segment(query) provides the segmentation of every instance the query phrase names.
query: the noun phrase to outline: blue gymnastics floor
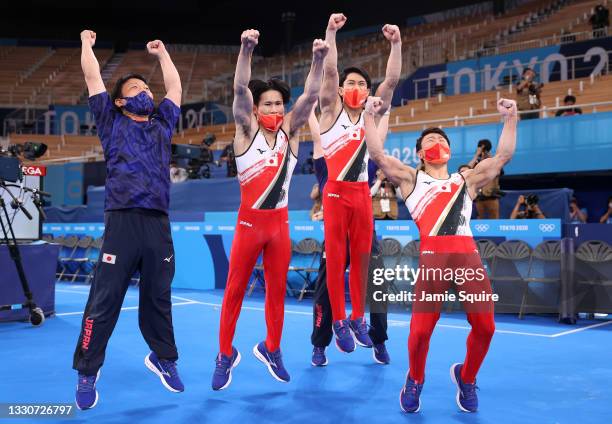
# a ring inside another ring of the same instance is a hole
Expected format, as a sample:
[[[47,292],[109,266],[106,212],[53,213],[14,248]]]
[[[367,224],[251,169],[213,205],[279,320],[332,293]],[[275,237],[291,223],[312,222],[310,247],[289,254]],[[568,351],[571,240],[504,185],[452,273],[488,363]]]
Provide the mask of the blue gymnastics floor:
[[[454,400],[455,390],[449,378],[449,365],[463,360],[468,326],[463,314],[443,315],[432,338],[420,413],[406,416],[399,410],[398,397],[407,369],[408,314],[390,314],[388,347],[393,362],[387,366],[375,364],[368,349],[359,348],[349,355],[338,352],[335,347],[328,349],[329,365],[323,369],[310,366],[311,305],[309,299],[300,303],[288,298],[282,347],[286,366],[292,377],[290,384],[278,383],[251,353],[252,347],[266,336],[261,296],[246,299],[237,329],[235,344],[244,357],[234,372],[232,385],[225,391],[212,392],[210,385],[218,344],[217,340],[221,291],[197,291],[175,290],[173,316],[180,357],[179,369],[187,390],[182,394],[169,393],[142,363],[148,349],[139,332],[137,321],[138,290],[130,289],[124,303],[124,308],[107,350],[106,360],[98,385],[101,399],[94,410],[76,412],[76,416],[62,422],[130,423],[249,423],[258,422],[325,423],[364,422],[383,423],[611,423],[612,416],[612,321],[581,321],[578,326],[562,325],[547,317],[528,316],[522,320],[500,315],[490,351],[478,377],[480,409],[476,414],[459,413]],[[47,403],[73,402],[77,375],[71,368],[73,351],[88,290],[87,286],[57,284],[57,316],[50,318],[38,329],[24,323],[0,323],[0,402]]]

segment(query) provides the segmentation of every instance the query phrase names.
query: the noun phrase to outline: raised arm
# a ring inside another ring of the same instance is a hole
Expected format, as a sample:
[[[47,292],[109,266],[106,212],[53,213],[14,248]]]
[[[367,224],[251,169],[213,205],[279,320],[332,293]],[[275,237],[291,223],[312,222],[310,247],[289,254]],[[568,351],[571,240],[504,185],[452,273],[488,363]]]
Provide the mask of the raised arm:
[[[383,145],[384,141],[380,136],[375,120],[375,116],[379,114],[382,107],[382,99],[374,97],[369,97],[366,104],[364,117],[365,131],[365,137],[370,157],[378,166],[392,183],[400,187],[403,193],[408,193],[412,191],[414,185],[416,173],[415,169],[408,166],[395,157],[385,154]]]
[[[383,103],[380,113],[383,114],[390,106],[394,91],[399,81],[401,72],[401,37],[399,27],[395,25],[390,25],[388,24],[383,27],[382,31],[386,39],[390,42],[391,48],[387,64],[385,78],[376,91],[376,95],[382,99]]]
[[[469,167],[472,168],[476,165],[478,161],[481,156],[483,148],[481,147],[483,146],[478,146],[474,156],[473,157],[468,163]]]
[[[335,13],[330,16],[327,27],[325,41],[329,47],[329,51],[326,56],[324,62],[324,71],[323,82],[320,94],[320,104],[322,115],[329,115],[328,119],[334,119],[339,99],[338,91],[339,81],[339,76],[337,66],[337,57],[336,32],[343,27],[347,19],[342,13]]]
[[[311,67],[305,83],[304,92],[297,100],[291,114],[289,129],[289,137],[293,138],[294,134],[307,122],[308,118],[316,104],[320,90],[323,73],[323,62],[329,50],[329,45],[322,40],[318,39],[313,41],[313,49],[312,47],[313,57]]]
[[[313,143],[313,159],[317,159],[323,156],[323,152],[321,144],[320,129],[320,125],[315,113],[316,105],[314,105],[309,116],[308,120],[308,124],[312,139]]]
[[[479,189],[483,187],[495,178],[501,171],[505,164],[509,162],[513,155],[515,150],[516,140],[516,131],[518,119],[516,102],[514,100],[500,99],[497,104],[498,110],[502,115],[504,120],[504,124],[497,148],[495,156],[482,160],[472,169],[464,172],[471,197],[473,198]]]
[[[601,224],[606,223],[608,219],[612,214],[612,205],[611,207],[609,203],[609,207],[605,214],[601,216],[600,220],[599,221]]]
[[[159,40],[154,40],[147,43],[147,51],[158,59],[161,67],[166,93],[166,98],[170,100],[176,105],[180,107],[182,95],[182,88],[179,74],[163,42]]]
[[[515,205],[511,213],[509,218],[512,219],[517,219],[518,216],[520,211],[521,206],[524,204],[525,200],[524,196],[520,194]]]
[[[377,126],[377,131],[383,145],[386,139],[388,134],[390,113],[388,108],[387,110],[379,120]]]
[[[259,31],[250,29],[243,32],[241,36],[241,47],[237,62],[236,70],[234,80],[234,89],[233,112],[234,117],[237,128],[242,134],[248,137],[250,136],[253,120],[253,98],[248,86],[251,75],[251,64],[252,54],[254,49],[258,43]]]
[[[93,51],[96,39],[96,33],[90,30],[85,30],[80,33],[82,43],[81,60],[81,64],[89,94],[90,97],[106,91],[106,89],[100,73],[100,67]]]

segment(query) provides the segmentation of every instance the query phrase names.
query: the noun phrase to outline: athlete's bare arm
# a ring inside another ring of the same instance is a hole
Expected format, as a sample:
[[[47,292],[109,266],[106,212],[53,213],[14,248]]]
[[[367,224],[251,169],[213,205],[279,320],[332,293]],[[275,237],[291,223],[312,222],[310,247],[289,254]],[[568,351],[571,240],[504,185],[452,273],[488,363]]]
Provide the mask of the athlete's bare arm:
[[[83,30],[80,35],[82,43],[81,60],[81,64],[89,94],[90,97],[106,91],[104,83],[101,76],[99,64],[94,54],[93,49],[96,39],[96,33],[90,30]]]
[[[254,132],[257,127],[257,123],[253,113],[253,98],[248,86],[251,75],[251,62],[253,50],[258,43],[259,31],[250,29],[243,32],[241,36],[241,49],[238,57],[234,81],[234,89],[233,112],[236,128],[236,134],[234,140],[234,151],[236,155],[243,154],[252,138]]]
[[[312,49],[313,57],[310,71],[305,83],[304,92],[296,101],[293,109],[288,115],[287,124],[289,129],[288,133],[291,143],[292,151],[297,154],[299,140],[294,136],[297,132],[307,121],[317,101],[321,86],[323,71],[323,61],[329,50],[329,45],[324,41],[320,39],[314,40]]]
[[[155,56],[159,61],[162,72],[166,93],[165,97],[174,103],[175,105],[180,107],[182,95],[182,87],[179,74],[163,42],[159,40],[155,40],[148,43],[146,47],[149,53]]]
[[[389,114],[384,114],[380,119],[377,124],[377,131],[380,138],[382,144],[384,145],[388,132],[389,122]]]
[[[323,156],[323,152],[321,144],[320,129],[319,122],[315,114],[316,104],[313,107],[308,119],[308,124],[312,139],[313,143],[313,159],[317,159]]]
[[[370,157],[378,166],[392,183],[399,187],[402,193],[409,193],[413,190],[415,182],[416,170],[408,166],[395,157],[385,154],[383,146],[385,140],[381,137],[375,121],[375,116],[380,113],[382,106],[382,100],[377,97],[369,97],[366,104],[364,117],[365,131],[365,137]]]
[[[330,16],[327,27],[325,40],[329,46],[329,51],[324,61],[324,71],[323,82],[320,93],[320,105],[321,111],[320,126],[323,131],[329,130],[340,111],[341,105],[338,92],[339,82],[339,76],[337,66],[336,32],[343,27],[347,19],[342,13],[335,13]]]
[[[497,104],[498,110],[504,118],[504,124],[497,148],[494,156],[481,161],[472,169],[468,169],[462,173],[466,180],[470,197],[474,198],[479,189],[483,187],[499,175],[504,165],[510,161],[515,151],[516,139],[516,131],[518,120],[516,101],[501,98]]]
[[[401,34],[398,26],[388,24],[383,27],[382,32],[386,39],[390,42],[391,48],[387,64],[385,78],[376,90],[376,96],[381,98],[383,103],[379,114],[383,114],[389,109],[393,95],[393,93],[399,81],[401,72]]]

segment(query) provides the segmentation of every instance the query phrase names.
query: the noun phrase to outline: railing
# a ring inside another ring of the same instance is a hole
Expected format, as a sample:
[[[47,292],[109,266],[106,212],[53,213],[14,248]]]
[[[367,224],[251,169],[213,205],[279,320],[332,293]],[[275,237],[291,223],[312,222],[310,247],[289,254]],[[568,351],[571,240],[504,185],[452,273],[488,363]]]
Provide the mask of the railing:
[[[83,154],[85,155],[67,157],[52,159],[41,160],[37,160],[36,163],[46,164],[46,165],[58,163],[75,162],[80,162],[87,161],[91,159],[95,161],[104,159],[104,155],[101,153],[91,153],[89,154]]]
[[[502,67],[488,68],[477,70],[469,69],[469,72],[458,72],[452,75],[446,71],[436,73],[428,77],[413,80],[415,99],[431,97],[450,85],[448,81],[452,79],[453,89],[453,94],[461,94],[461,81],[464,77],[468,78],[470,92],[478,92],[489,91],[499,86],[508,86],[508,92],[512,91],[513,83],[520,79],[523,69],[527,66],[533,68],[539,65],[541,69],[541,82],[548,83],[552,73],[549,64],[560,63],[560,80],[574,80],[578,72],[592,69],[591,76],[592,78],[601,74],[609,74],[610,68],[610,59],[612,50],[605,51],[605,55],[595,54],[592,58],[600,57],[599,63],[594,66],[589,64],[580,67],[579,63],[584,62],[585,54],[566,57],[561,56],[521,65],[520,69],[513,63]],[[476,87],[477,81],[480,81],[480,87]],[[443,84],[443,79],[447,80],[447,84]],[[496,75],[495,79],[491,75]],[[427,87],[422,87],[424,83]],[[494,84],[495,80],[499,82]]]
[[[422,126],[423,129],[449,122],[455,127],[464,126],[468,121],[486,118],[501,118],[500,113],[483,114],[463,116],[458,115],[445,118],[416,121],[402,120],[400,115],[396,116],[393,122],[388,125],[390,129],[407,125]],[[606,101],[604,102],[595,102],[578,104],[567,106],[541,107],[543,108],[524,111],[518,111],[519,115],[538,113],[542,113],[541,119],[549,118],[548,114],[554,111],[575,108],[581,108],[583,112],[587,109],[592,108],[592,112],[596,114],[598,106],[612,106],[612,101]]]
[[[559,44],[563,44],[589,40],[596,38],[608,37],[608,27],[596,30],[572,33],[568,33],[554,34],[548,37],[504,44],[503,42],[500,45],[471,50],[468,54],[468,57],[488,56],[509,53],[534,48],[544,47]]]

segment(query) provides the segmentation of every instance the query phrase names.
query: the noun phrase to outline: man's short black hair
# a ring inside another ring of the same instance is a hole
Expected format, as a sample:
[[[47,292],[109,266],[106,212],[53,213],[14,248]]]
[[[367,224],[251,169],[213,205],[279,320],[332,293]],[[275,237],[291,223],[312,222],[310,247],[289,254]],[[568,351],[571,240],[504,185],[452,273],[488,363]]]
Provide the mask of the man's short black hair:
[[[464,169],[464,167],[470,169],[472,169],[470,165],[468,164],[464,164],[460,165],[457,169],[459,173],[463,167]]]
[[[416,145],[416,150],[419,151],[421,150],[421,144],[424,137],[428,135],[433,133],[441,135],[445,138],[449,146],[450,146],[450,141],[446,133],[441,129],[437,127],[431,127],[426,129],[425,129],[417,140]]]
[[[289,85],[283,81],[279,79],[271,79],[267,81],[259,80],[251,80],[248,85],[248,89],[249,88],[253,96],[254,104],[257,106],[259,103],[262,94],[267,91],[272,90],[278,91],[281,95],[283,100],[283,103],[286,104],[289,102],[291,94]]]
[[[576,97],[572,95],[566,95],[564,98],[564,103],[571,102],[574,104],[576,103]]]
[[[486,139],[482,139],[478,141],[477,147],[481,147],[482,146],[484,151],[490,152],[492,148],[492,144],[490,140]]]
[[[356,73],[360,75],[365,79],[367,87],[369,90],[371,87],[371,80],[369,74],[363,69],[359,67],[348,67],[343,70],[340,76],[339,81],[339,86],[343,86],[344,83],[350,73]]]
[[[116,82],[111,94],[111,99],[114,103],[117,98],[122,98],[122,89],[124,84],[130,79],[138,79],[142,81],[146,84],[148,84],[147,80],[141,75],[136,73],[130,73],[119,78]]]
[[[533,73],[537,75],[537,74],[534,69],[530,68],[528,68],[528,67],[524,69],[522,73],[522,77],[523,76],[529,71],[532,71]]]

